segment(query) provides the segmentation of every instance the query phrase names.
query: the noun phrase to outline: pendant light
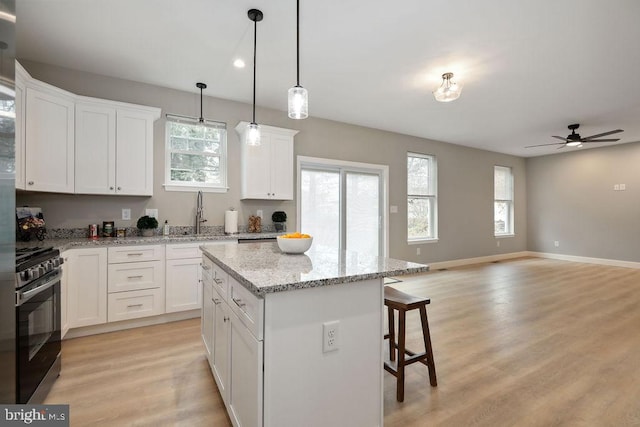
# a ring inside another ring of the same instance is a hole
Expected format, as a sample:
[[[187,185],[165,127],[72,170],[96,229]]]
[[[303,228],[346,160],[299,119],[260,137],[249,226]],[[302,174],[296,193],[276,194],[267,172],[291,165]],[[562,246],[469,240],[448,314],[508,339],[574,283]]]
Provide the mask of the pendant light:
[[[254,41],[253,70],[253,110],[252,122],[247,127],[245,134],[245,144],[253,146],[260,145],[261,141],[260,128],[256,121],[255,116],[256,81],[256,56],[257,34],[257,23],[263,19],[263,13],[257,9],[250,9],[248,12],[249,19],[254,22]]]
[[[308,117],[308,91],[300,85],[299,80],[300,57],[299,44],[299,0],[296,0],[296,62],[297,60],[296,69],[296,85],[292,87],[288,90],[288,117],[292,119],[304,119]]]
[[[203,110],[203,89],[207,89],[207,85],[204,83],[198,82],[197,84],[196,82],[196,87],[200,89],[200,116],[198,120],[199,125],[204,125]]]
[[[447,72],[442,75],[443,82],[439,88],[433,91],[433,94],[436,100],[440,102],[450,102],[458,99],[461,93],[462,85],[451,81],[453,77],[453,73]]]

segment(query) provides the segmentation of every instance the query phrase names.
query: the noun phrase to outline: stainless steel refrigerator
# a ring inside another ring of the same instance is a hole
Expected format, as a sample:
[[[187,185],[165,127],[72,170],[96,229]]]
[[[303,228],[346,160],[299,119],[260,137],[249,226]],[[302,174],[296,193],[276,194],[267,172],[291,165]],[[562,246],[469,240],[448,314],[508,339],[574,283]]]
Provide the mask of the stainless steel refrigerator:
[[[0,0],[0,403],[16,403],[16,323],[15,294],[15,91],[15,59],[16,55],[15,32],[16,17],[15,12],[15,0]]]

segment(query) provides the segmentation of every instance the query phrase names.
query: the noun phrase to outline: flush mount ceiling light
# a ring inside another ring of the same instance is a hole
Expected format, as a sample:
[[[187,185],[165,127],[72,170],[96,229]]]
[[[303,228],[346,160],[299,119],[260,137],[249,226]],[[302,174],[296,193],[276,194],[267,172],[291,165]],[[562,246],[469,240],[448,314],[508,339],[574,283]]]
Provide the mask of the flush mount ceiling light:
[[[308,93],[306,89],[300,85],[299,71],[300,67],[299,62],[300,55],[299,44],[299,0],[296,0],[296,62],[297,60],[296,69],[296,85],[292,87],[288,91],[288,117],[292,119],[304,119],[308,117]]]
[[[450,102],[455,100],[459,98],[462,89],[462,85],[451,81],[453,77],[453,73],[447,72],[442,75],[443,82],[439,88],[433,91],[433,94],[436,100],[440,102]]]
[[[254,22],[254,41],[253,70],[253,99],[252,122],[248,124],[245,134],[245,144],[255,146],[260,145],[261,141],[260,130],[259,126],[256,121],[255,116],[256,81],[256,56],[257,34],[257,23],[263,19],[263,13],[257,9],[250,9],[248,12],[249,19]]]

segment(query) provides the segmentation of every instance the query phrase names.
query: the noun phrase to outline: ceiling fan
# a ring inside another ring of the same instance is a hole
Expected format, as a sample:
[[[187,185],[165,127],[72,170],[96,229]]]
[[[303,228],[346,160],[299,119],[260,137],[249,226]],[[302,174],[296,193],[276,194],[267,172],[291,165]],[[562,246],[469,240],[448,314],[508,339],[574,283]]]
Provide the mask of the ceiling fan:
[[[551,136],[564,142],[557,143],[543,144],[527,146],[525,148],[555,145],[560,145],[559,149],[567,147],[578,147],[585,143],[604,142],[612,142],[619,141],[619,139],[595,139],[621,132],[624,130],[620,129],[614,130],[598,134],[583,138],[579,134],[574,131],[579,128],[579,124],[572,124],[567,127],[572,131],[567,137]]]

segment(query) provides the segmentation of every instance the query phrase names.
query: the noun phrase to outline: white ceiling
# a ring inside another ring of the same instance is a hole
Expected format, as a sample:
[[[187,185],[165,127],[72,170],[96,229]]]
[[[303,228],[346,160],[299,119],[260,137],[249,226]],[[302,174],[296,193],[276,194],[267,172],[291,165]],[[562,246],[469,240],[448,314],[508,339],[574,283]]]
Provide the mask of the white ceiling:
[[[640,141],[640,0],[408,0],[392,2],[388,0],[300,0],[301,85],[309,89],[309,115],[520,156],[534,156],[566,151],[553,146],[525,149],[526,145],[559,142],[550,135],[567,136],[570,123],[579,123],[582,137],[620,128],[620,143]],[[260,8],[265,18],[258,25],[257,80],[257,105],[286,111],[286,92],[295,82],[295,0],[21,0],[17,2],[17,57],[116,77],[199,93],[194,83],[201,81],[208,84],[205,95],[251,103],[253,23],[247,18],[247,9]],[[461,98],[451,103],[437,103],[430,93],[441,83],[441,74],[450,70],[464,86]],[[236,57],[246,58],[247,67],[239,71],[231,65]]]

